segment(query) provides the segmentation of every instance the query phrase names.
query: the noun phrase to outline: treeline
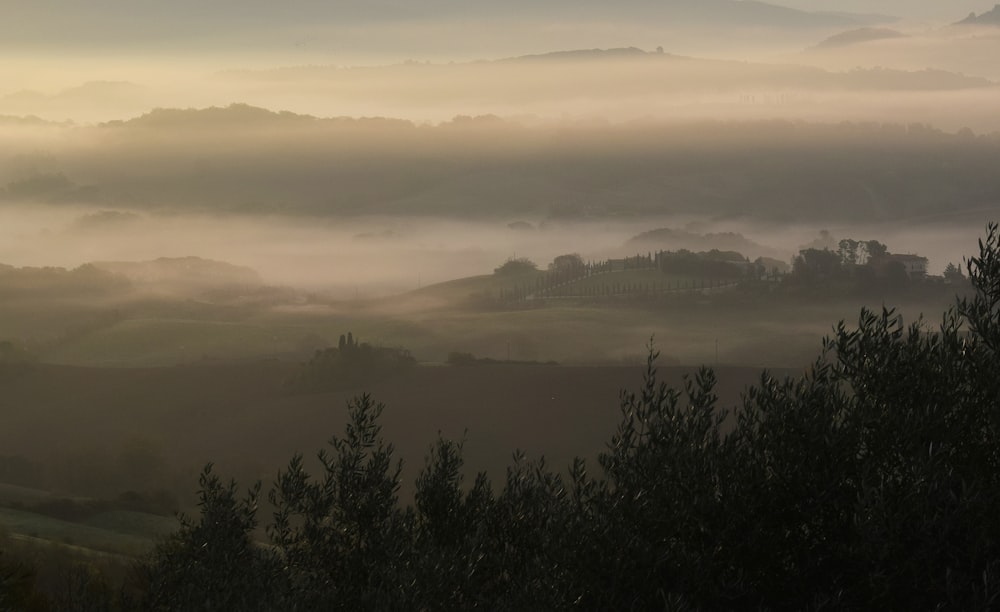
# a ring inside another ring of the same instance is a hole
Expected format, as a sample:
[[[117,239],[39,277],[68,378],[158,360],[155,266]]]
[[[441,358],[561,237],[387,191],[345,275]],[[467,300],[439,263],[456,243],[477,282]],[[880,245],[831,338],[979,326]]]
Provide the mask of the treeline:
[[[402,505],[398,497],[400,467],[377,422],[383,408],[366,395],[351,402],[347,427],[320,456],[320,474],[308,474],[301,456],[295,456],[264,495],[259,483],[244,493],[206,468],[200,480],[200,515],[183,520],[180,530],[142,563],[132,594],[101,599],[105,605],[153,610],[377,610],[872,609],[992,609],[1000,597],[1000,378],[1000,235],[994,225],[979,254],[967,266],[976,293],[946,312],[939,328],[903,327],[892,310],[861,313],[856,330],[839,323],[814,365],[800,378],[778,380],[765,373],[731,412],[716,405],[714,372],[704,368],[677,390],[658,382],[652,350],[642,388],[621,396],[621,421],[595,466],[577,458],[565,473],[517,454],[497,488],[481,473],[469,484],[463,479],[461,442],[437,440],[417,479],[413,504]],[[268,544],[256,542],[264,499],[274,508],[263,526]]]
[[[681,291],[697,291],[728,286],[745,279],[758,279],[775,272],[767,267],[761,257],[753,263],[738,252],[713,249],[705,252],[693,252],[682,249],[677,251],[659,251],[596,262],[584,261],[579,254],[561,255],[555,258],[546,271],[535,274],[525,274],[539,271],[536,264],[527,258],[511,258],[493,272],[497,275],[512,278],[512,286],[499,289],[496,296],[478,296],[483,301],[509,305],[529,300],[553,297],[574,297],[593,298],[625,296],[632,297],[645,297]],[[658,271],[664,273],[662,278],[647,278],[617,277],[615,273],[639,270]],[[582,280],[606,274],[599,283],[577,283]]]
[[[330,347],[316,351],[310,359],[293,375],[285,383],[286,390],[293,393],[304,392],[319,392],[337,389],[354,388],[377,381],[400,372],[416,364],[416,360],[407,349],[396,347],[380,347],[356,340],[352,332],[340,336],[337,347]]]
[[[73,269],[54,267],[16,267],[0,264],[0,296],[7,299],[72,297],[87,296],[102,296],[110,294],[120,294],[132,290],[132,285],[127,278],[104,270],[92,264],[86,264]]]

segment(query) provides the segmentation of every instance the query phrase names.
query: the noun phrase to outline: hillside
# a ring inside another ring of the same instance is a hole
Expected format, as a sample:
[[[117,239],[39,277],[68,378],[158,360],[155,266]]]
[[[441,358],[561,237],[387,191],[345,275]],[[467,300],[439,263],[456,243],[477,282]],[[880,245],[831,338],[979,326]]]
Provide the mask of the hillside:
[[[996,26],[1000,26],[1000,3],[991,10],[980,14],[970,13],[968,17],[958,23],[958,25],[975,25]]]
[[[123,277],[137,284],[153,285],[161,289],[186,288],[223,288],[227,286],[257,286],[262,284],[260,277],[254,270],[243,266],[238,266],[225,262],[215,261],[193,256],[177,258],[162,258],[141,262],[93,262],[94,267]]]
[[[899,38],[906,37],[903,33],[887,28],[861,28],[840,33],[825,39],[816,45],[815,48],[820,49],[827,49],[845,47],[866,42]]]

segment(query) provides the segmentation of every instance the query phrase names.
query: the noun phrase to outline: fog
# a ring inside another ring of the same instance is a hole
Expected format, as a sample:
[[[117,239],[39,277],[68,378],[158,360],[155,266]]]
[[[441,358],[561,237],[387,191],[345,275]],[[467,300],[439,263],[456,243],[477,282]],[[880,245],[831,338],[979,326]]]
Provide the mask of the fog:
[[[427,1],[407,9],[301,2],[298,11],[278,10],[260,3],[234,10],[232,3],[164,8],[109,1],[81,10],[76,4],[55,2],[19,6],[1,30],[6,61],[0,68],[0,114],[89,123],[128,119],[158,108],[200,108],[241,103],[320,116],[385,116],[435,124],[459,115],[531,116],[548,120],[570,116],[619,121],[648,117],[679,119],[778,118],[818,121],[923,121],[945,129],[997,130],[995,81],[1000,79],[1000,35],[993,27],[953,25],[972,11],[984,12],[989,6],[895,2],[848,14],[803,1],[788,8],[727,0],[695,3],[677,0],[658,4],[638,3],[612,11],[598,3],[526,3],[500,17],[499,7],[483,2],[456,6]],[[635,53],[564,53],[581,49],[631,50]],[[892,33],[893,38],[871,38],[871,31]]]
[[[158,108],[199,108],[244,103],[274,110],[325,117],[383,116],[425,123],[443,123],[458,115],[493,115],[551,121],[568,117],[612,121],[654,118],[669,120],[728,119],[792,119],[829,122],[854,121],[926,122],[951,131],[965,126],[977,131],[1000,130],[995,114],[1000,70],[1000,36],[935,34],[883,40],[871,40],[833,47],[814,47],[820,40],[748,62],[741,54],[716,59],[652,45],[641,48],[624,39],[622,47],[570,52],[550,47],[535,55],[514,54],[464,62],[424,61],[365,65],[330,62],[297,64],[212,59],[196,63],[186,58],[155,58],[137,63],[119,59],[87,61],[29,62],[20,70],[7,67],[0,88],[0,115],[33,116],[56,122],[94,123],[130,119]]]
[[[835,238],[879,239],[896,252],[928,256],[930,272],[939,274],[948,262],[959,264],[968,255],[989,214],[985,211],[943,224],[937,217],[901,224],[777,224],[764,222],[715,220],[690,216],[662,216],[625,220],[581,221],[528,221],[530,228],[513,229],[501,221],[467,221],[430,217],[295,218],[257,215],[127,214],[77,207],[50,207],[7,205],[0,212],[0,262],[13,266],[74,268],[91,262],[134,262],[194,256],[248,267],[259,273],[263,283],[320,292],[340,300],[377,297],[409,292],[424,286],[470,276],[489,275],[508,258],[527,257],[544,269],[557,255],[576,253],[591,261],[645,254],[647,250],[689,248],[737,248],[748,258],[769,257],[788,262],[824,230]],[[629,244],[630,239],[653,228],[670,228],[700,237],[690,241]],[[740,243],[725,234],[738,234]]]
[[[720,371],[720,397],[731,406],[762,368],[793,373],[813,363],[833,325],[856,322],[860,308],[896,308],[905,322],[932,321],[973,288],[953,267],[973,256],[986,224],[1000,216],[1000,33],[1000,9],[974,2],[789,0],[781,5],[738,0],[413,2],[179,0],[170,4],[125,0],[0,2],[0,378],[7,390],[0,402],[0,533],[10,512],[38,521],[48,495],[73,496],[64,505],[167,514],[192,503],[198,468],[215,459],[245,482],[270,479],[284,458],[316,448],[343,424],[345,399],[368,390],[391,401],[389,427],[414,474],[435,431],[458,435],[468,426],[470,465],[502,481],[510,450],[518,446],[557,459],[599,451],[617,416],[618,385],[637,385],[648,351],[655,348],[671,382],[703,363]],[[17,541],[50,540],[46,533],[15,527]],[[864,264],[840,240],[879,241],[864,246]],[[977,25],[958,24],[974,11]]]
[[[963,72],[959,56],[933,53],[941,45],[999,45],[1000,37],[944,29],[899,38],[799,49],[780,62],[708,59],[634,47],[513,56],[473,62],[413,62],[362,66],[257,64],[229,65],[219,55],[197,68],[188,57],[160,57],[139,68],[130,60],[74,64],[21,79],[38,90],[0,94],[5,163],[0,168],[3,224],[0,262],[22,266],[77,266],[90,261],[136,261],[193,255],[251,267],[270,284],[329,291],[338,296],[379,296],[491,271],[509,257],[527,256],[543,267],[558,254],[577,253],[594,261],[627,255],[627,239],[653,227],[696,228],[703,234],[734,231],[756,245],[742,254],[788,260],[821,229],[885,241],[897,251],[928,255],[932,272],[961,259],[974,232],[996,208],[1000,88],[992,81],[997,53],[977,53]],[[921,65],[913,49],[923,49],[938,62]],[[531,230],[511,230],[513,222],[526,222]],[[958,228],[945,236],[941,223]]]

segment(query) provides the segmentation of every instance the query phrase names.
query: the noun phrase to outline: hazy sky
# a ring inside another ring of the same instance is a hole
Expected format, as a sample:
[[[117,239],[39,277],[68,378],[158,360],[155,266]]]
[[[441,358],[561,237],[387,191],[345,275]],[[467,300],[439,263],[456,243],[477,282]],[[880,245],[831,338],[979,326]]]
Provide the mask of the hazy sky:
[[[661,32],[662,41],[668,49],[678,27],[687,27],[687,21],[708,24],[709,29],[699,35],[711,37],[711,27],[746,22],[756,26],[772,22],[781,27],[802,18],[772,10],[761,12],[760,3],[725,0],[622,0],[613,3],[599,0],[549,0],[544,3],[512,0],[502,4],[488,1],[424,0],[417,2],[341,0],[292,0],[281,4],[259,0],[174,0],[170,2],[147,0],[91,0],[85,3],[68,0],[0,0],[0,50],[25,50],[44,55],[70,49],[95,52],[136,51],[158,53],[196,53],[211,50],[246,56],[264,53],[306,56],[311,52],[419,54],[422,49],[437,58],[454,52],[456,59],[467,59],[468,53],[501,51],[505,32],[510,34],[511,47],[533,52],[547,45],[550,51],[568,44],[598,47],[645,45],[644,29]],[[982,12],[991,9],[991,0],[952,0],[943,3],[926,0],[885,0],[873,3],[862,0],[784,0],[778,5],[812,11],[850,11],[896,15],[917,20],[933,19],[942,24],[959,20],[971,11]],[[709,43],[721,45],[726,37],[718,35]]]
[[[781,0],[778,4],[803,10],[820,11],[846,11],[864,13],[880,13],[907,18],[943,20],[947,22],[954,21],[972,12],[980,13],[990,10],[993,5],[991,0],[878,0],[838,0],[834,2],[827,0]]]

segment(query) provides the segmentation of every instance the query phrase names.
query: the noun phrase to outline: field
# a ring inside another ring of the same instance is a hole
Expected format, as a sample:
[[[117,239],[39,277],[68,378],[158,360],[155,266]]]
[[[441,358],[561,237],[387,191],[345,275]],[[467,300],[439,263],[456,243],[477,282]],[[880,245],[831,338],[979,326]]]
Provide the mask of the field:
[[[158,539],[176,529],[178,523],[174,517],[113,508],[107,503],[80,497],[64,497],[39,489],[0,483],[0,541],[6,538],[24,550],[32,550],[36,553],[57,548],[78,557],[126,558],[143,554],[149,551]],[[68,513],[78,516],[61,518],[55,515]]]
[[[166,534],[176,526],[176,521],[168,517],[154,517],[147,515],[120,513],[102,515],[94,518],[96,525],[59,520],[32,512],[0,508],[0,525],[4,526],[11,536],[28,542],[35,541],[49,542],[85,550],[129,556],[137,555],[150,550],[156,537]],[[145,525],[146,529],[136,530],[136,525]]]
[[[338,336],[349,331],[364,342],[408,349],[422,363],[443,363],[452,351],[499,359],[554,361],[580,365],[634,364],[642,361],[645,346],[654,335],[665,363],[693,365],[703,363],[766,367],[800,367],[814,359],[821,340],[838,320],[854,321],[862,304],[878,310],[884,305],[897,305],[908,323],[924,313],[933,321],[955,299],[944,293],[931,297],[863,298],[839,295],[798,298],[746,295],[731,287],[716,293],[673,293],[648,299],[610,298],[567,298],[531,301],[506,307],[477,308],[436,300],[430,290],[380,301],[319,304],[258,309],[234,321],[163,312],[154,317],[138,313],[59,342],[40,345],[35,352],[43,362],[71,365],[126,367],[153,366],[273,359],[295,364],[308,359],[315,350],[336,344]],[[445,289],[461,293],[457,285]]]
[[[296,451],[312,457],[332,435],[342,432],[348,400],[363,390],[290,396],[281,385],[294,368],[276,361],[252,364],[129,369],[34,366],[5,381],[0,411],[9,426],[0,431],[0,444],[6,455],[22,457],[43,467],[50,487],[64,493],[80,492],[112,498],[126,490],[165,487],[175,492],[183,505],[190,503],[199,469],[212,460],[220,473],[234,475],[244,482],[259,478],[268,483]],[[514,449],[522,449],[535,459],[544,454],[553,465],[564,466],[576,455],[594,458],[614,431],[619,415],[619,390],[638,387],[642,377],[639,366],[589,367],[496,365],[473,367],[422,366],[367,388],[376,400],[385,403],[384,433],[404,462],[404,485],[413,479],[436,435],[465,439],[469,473],[485,469],[494,481],[501,479]],[[756,369],[727,367],[719,369],[721,405],[736,404],[742,390],[759,376]],[[664,378],[677,385],[690,368],[664,368]]]

